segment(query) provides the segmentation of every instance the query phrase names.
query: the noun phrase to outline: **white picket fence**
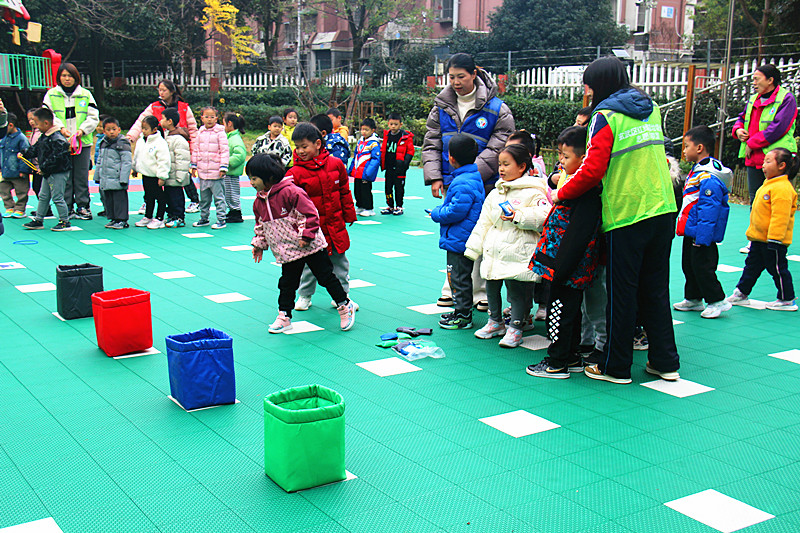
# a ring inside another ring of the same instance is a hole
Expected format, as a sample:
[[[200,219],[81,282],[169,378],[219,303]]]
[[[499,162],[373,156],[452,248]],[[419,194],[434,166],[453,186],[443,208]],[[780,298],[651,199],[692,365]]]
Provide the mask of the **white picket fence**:
[[[545,90],[552,97],[580,98],[583,93],[582,73],[585,66],[541,66],[513,73],[506,86],[530,91]],[[686,96],[688,65],[672,63],[639,63],[628,66],[628,71],[631,82],[653,96],[670,99]],[[222,83],[223,88],[235,90],[260,90],[277,87],[297,87],[305,85],[305,81],[294,74],[262,73],[226,75]],[[184,88],[201,90],[209,88],[209,77],[188,77],[181,79],[168,73],[149,73],[126,76],[127,86],[137,86],[154,87],[161,78],[171,79]],[[362,82],[361,76],[356,73],[342,71],[322,76],[313,82],[326,86],[338,86],[351,87]],[[705,65],[699,64],[697,76],[704,76],[696,81],[698,89],[721,80],[721,67],[713,64],[709,72],[705,72]],[[751,74],[759,64],[755,59],[731,64],[730,79]],[[393,72],[382,77],[378,85],[385,88],[392,87],[401,76],[400,72]],[[781,68],[796,63],[792,58],[770,58],[770,62]],[[435,85],[439,88],[446,86],[448,79],[447,75],[435,76]],[[748,86],[734,89],[734,97],[740,96],[737,91],[748,91]],[[489,73],[490,77],[497,83],[497,75]]]

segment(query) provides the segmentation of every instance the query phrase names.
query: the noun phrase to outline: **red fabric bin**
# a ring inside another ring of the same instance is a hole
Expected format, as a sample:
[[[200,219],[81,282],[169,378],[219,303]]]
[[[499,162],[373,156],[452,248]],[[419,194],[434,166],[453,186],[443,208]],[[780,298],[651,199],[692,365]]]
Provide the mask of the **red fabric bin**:
[[[150,298],[151,293],[131,288],[124,288],[94,293],[91,298],[98,346],[110,357],[147,350],[153,346]]]

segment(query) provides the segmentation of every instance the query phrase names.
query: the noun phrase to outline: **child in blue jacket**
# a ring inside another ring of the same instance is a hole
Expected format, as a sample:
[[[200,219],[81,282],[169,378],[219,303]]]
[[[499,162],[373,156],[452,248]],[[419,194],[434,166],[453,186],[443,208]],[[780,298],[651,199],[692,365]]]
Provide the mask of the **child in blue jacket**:
[[[329,154],[341,160],[346,166],[350,156],[350,147],[346,139],[339,133],[333,131],[333,123],[329,115],[319,114],[309,118],[310,122],[319,129],[323,136],[323,143]]]
[[[7,132],[0,142],[0,170],[2,174],[2,181],[0,181],[0,193],[5,209],[4,217],[24,218],[30,186],[29,167],[17,158],[18,154],[28,149],[30,145],[25,135],[16,127],[17,117],[10,111],[7,115]],[[11,193],[12,188],[16,194],[16,202]]]
[[[441,225],[439,247],[447,252],[447,277],[452,293],[455,307],[454,312],[443,315],[439,325],[445,329],[467,329],[472,327],[472,316],[473,294],[472,279],[473,261],[465,256],[466,243],[479,218],[485,195],[483,181],[475,163],[478,153],[478,146],[474,139],[464,134],[457,134],[451,140],[449,146],[449,162],[453,169],[453,179],[448,187],[443,204],[434,208],[431,212],[431,219]]]
[[[724,291],[716,276],[716,271],[719,258],[717,243],[723,241],[729,213],[728,201],[731,172],[717,160],[710,156],[715,146],[715,135],[708,126],[699,126],[688,130],[684,138],[684,153],[686,160],[695,163],[687,178],[683,193],[683,199],[676,230],[677,235],[684,237],[682,252],[682,269],[686,279],[683,301],[673,304],[673,308],[679,311],[701,311],[702,318],[716,318],[732,307],[726,299]],[[708,305],[703,305],[704,298]]]
[[[376,124],[372,118],[367,118],[362,121],[360,130],[362,138],[357,143],[356,152],[348,168],[348,175],[354,178],[353,190],[357,215],[366,216],[374,216],[372,190],[372,183],[376,180],[380,165],[381,157],[380,148],[381,142],[375,134]]]

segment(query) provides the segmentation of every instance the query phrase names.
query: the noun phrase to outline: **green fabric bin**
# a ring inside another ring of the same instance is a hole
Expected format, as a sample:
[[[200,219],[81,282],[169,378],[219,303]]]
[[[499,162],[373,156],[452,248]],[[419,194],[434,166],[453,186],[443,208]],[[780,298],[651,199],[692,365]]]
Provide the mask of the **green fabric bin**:
[[[345,406],[343,398],[339,393],[321,385],[307,385],[288,389],[271,394],[264,399],[265,474],[287,492],[298,491],[345,479]]]

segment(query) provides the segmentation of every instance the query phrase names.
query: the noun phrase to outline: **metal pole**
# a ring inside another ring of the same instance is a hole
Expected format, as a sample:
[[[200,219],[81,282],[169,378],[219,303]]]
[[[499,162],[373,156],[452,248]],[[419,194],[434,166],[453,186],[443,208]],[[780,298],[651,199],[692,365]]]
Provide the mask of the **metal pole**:
[[[301,31],[301,0],[298,0],[297,9],[297,71],[298,79],[302,78],[301,57]]]
[[[707,64],[706,75],[710,77],[711,51],[711,41],[709,38],[707,41]]]
[[[596,55],[596,59],[600,59],[601,53],[601,46],[598,45],[597,48]]]
[[[510,73],[511,71],[511,64],[512,52],[513,51],[509,50],[507,56],[507,73]]]
[[[724,70],[722,76],[722,88],[720,110],[720,140],[718,144],[718,153],[720,158],[722,157],[724,144],[727,113],[728,91],[728,81],[730,66],[734,18],[735,0],[730,0],[728,26],[726,46],[726,55],[724,65]]]

